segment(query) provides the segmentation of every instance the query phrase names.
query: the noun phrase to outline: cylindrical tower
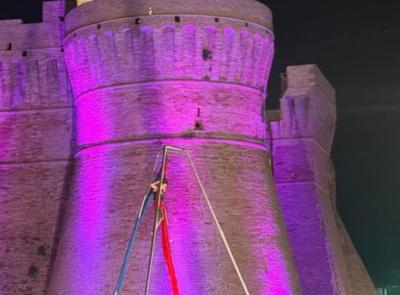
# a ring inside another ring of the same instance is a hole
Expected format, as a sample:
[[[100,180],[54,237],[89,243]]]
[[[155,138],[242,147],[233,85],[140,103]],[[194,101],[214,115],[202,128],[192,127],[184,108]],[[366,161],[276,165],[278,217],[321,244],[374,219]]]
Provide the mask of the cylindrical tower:
[[[193,157],[251,294],[300,294],[296,273],[286,239],[285,231],[276,199],[269,163],[270,151],[266,142],[264,105],[266,84],[273,54],[272,16],[267,7],[253,0],[191,0],[183,2],[172,0],[95,0],[73,9],[66,18],[65,54],[67,66],[75,95],[77,136],[76,171],[73,190],[64,219],[63,230],[50,288],[50,295],[112,294],[132,224],[151,176],[152,165],[161,146],[166,144],[187,148]],[[225,294],[244,294],[234,270],[186,160],[177,154],[170,157],[168,169],[169,187],[166,198],[172,252],[180,291],[184,295]],[[138,237],[128,272],[124,291],[128,294],[141,294],[144,287],[152,218],[148,213]],[[169,294],[170,286],[158,239],[150,294]]]

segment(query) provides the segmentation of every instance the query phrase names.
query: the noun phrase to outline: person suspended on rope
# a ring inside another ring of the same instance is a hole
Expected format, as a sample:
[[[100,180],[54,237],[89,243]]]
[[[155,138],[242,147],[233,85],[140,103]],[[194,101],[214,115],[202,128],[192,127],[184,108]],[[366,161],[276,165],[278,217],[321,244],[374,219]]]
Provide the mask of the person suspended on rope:
[[[136,237],[139,227],[146,212],[152,203],[157,214],[157,220],[155,220],[154,229],[151,233],[153,236],[152,245],[152,249],[154,249],[153,244],[155,240],[157,229],[160,228],[161,232],[163,253],[168,271],[169,278],[171,285],[171,289],[172,295],[180,295],[177,278],[175,272],[169,239],[167,220],[167,214],[166,207],[164,203],[164,196],[166,192],[168,184],[168,181],[165,177],[166,165],[164,168],[159,171],[154,181],[150,184],[147,192],[144,198],[140,209],[136,218],[124,257],[120,272],[114,293],[114,295],[119,295],[121,291],[128,266],[128,262]],[[148,275],[146,283],[146,293],[147,295],[148,285],[150,275]],[[151,268],[151,258],[150,260],[149,265],[149,271]],[[162,184],[160,190],[160,184],[162,178]]]
[[[156,228],[158,228],[161,223],[165,218],[166,223],[167,221],[167,217],[164,211],[164,195],[166,191],[168,184],[168,180],[164,177],[162,185],[160,199],[161,197],[160,204],[160,208],[158,216],[157,224]],[[150,194],[154,195],[153,196],[154,204],[154,208],[158,207],[157,206],[157,195],[160,188],[160,179],[156,181],[151,183],[150,186],[151,190]]]
[[[151,183],[150,186],[154,194],[157,192],[158,192],[160,184],[160,180],[158,180],[156,181]],[[165,177],[163,180],[162,188],[161,189],[161,194],[163,198],[163,195],[166,191],[168,185],[168,181]]]

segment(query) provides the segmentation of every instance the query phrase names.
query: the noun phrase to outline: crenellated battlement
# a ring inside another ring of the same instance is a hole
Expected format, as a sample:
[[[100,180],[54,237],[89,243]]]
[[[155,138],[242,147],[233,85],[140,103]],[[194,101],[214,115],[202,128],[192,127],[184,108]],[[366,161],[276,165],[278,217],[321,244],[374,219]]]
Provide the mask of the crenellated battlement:
[[[183,16],[187,15],[198,16],[202,15],[206,16],[230,18],[246,22],[258,24],[272,31],[272,14],[269,8],[258,1],[252,0],[192,0],[183,2],[174,0],[128,0],[124,1],[116,0],[102,0],[88,1],[78,1],[78,7],[69,12],[66,18],[66,31],[68,34],[77,29],[104,21],[130,17],[159,16]]]
[[[274,139],[303,138],[311,138],[315,140],[328,152],[330,151],[334,135],[336,120],[335,91],[320,71],[316,65],[303,65],[301,66],[291,66],[287,68],[286,83],[287,86],[281,99],[281,119],[276,121],[271,122],[271,126]]]
[[[342,229],[338,224],[335,202],[335,176],[330,154],[335,129],[336,117],[335,91],[316,65],[289,66],[282,82],[284,86],[280,111],[268,112],[272,135],[272,141],[274,176],[280,203],[286,224],[289,229],[288,234],[300,276],[304,294],[373,294],[374,291],[370,280],[362,268],[362,262],[354,260],[348,252],[341,242]],[[358,269],[354,277],[352,273],[356,265]],[[315,259],[317,253],[319,259]]]
[[[20,20],[0,20],[0,55],[5,51],[24,51],[61,47],[61,43],[63,38],[64,23],[63,19],[64,13],[64,1],[50,1],[48,2],[43,2],[43,22],[39,23],[24,23]]]
[[[64,63],[64,55],[61,43],[63,36],[64,1],[43,2],[43,23],[26,24],[19,20],[8,20],[0,21],[0,111],[12,110],[46,108],[67,106],[71,105],[72,95]]]
[[[329,100],[332,104],[336,104],[336,91],[330,83],[325,76],[320,70],[317,65],[309,64],[311,65],[305,65],[287,66],[287,72],[282,77],[285,81],[283,84],[287,86],[283,90],[285,96],[297,95],[299,93],[306,93],[311,91],[316,88],[321,91],[322,95]]]
[[[70,106],[72,99],[72,93],[66,71],[64,61],[64,54],[58,49],[51,49],[44,52],[32,52],[26,53],[26,56],[19,56],[19,54],[11,53],[3,56],[0,60],[0,111],[8,110],[31,109]]]
[[[144,191],[154,169],[154,162],[163,146],[178,146],[188,152],[197,170],[179,153],[168,153],[168,169],[162,169],[170,180],[165,205],[168,210],[169,241],[175,262],[174,267],[181,294],[243,294],[242,279],[247,284],[248,294],[351,294],[343,286],[348,286],[343,256],[350,257],[350,275],[361,265],[353,251],[342,251],[335,225],[332,190],[335,182],[329,155],[336,121],[335,91],[315,65],[288,67],[280,110],[265,113],[266,86],[274,53],[271,10],[257,0],[60,0],[43,3],[43,22],[27,24],[19,20],[0,20],[0,209],[0,227],[2,231],[0,286],[1,294],[112,294],[131,229],[132,214],[140,211]],[[140,294],[144,289],[152,219],[151,214],[141,214],[141,223],[124,286],[126,294]],[[149,293],[162,294],[171,293],[168,270],[164,265],[162,248],[155,244]],[[212,220],[217,215],[243,277],[239,280]],[[201,178],[215,212],[210,214],[203,187],[196,184],[196,178]],[[371,294],[364,286],[356,285],[359,294]],[[349,247],[346,239],[342,247]]]
[[[66,51],[75,93],[77,97],[82,93],[101,87],[106,87],[110,85],[162,80],[198,80],[242,84],[264,92],[274,51],[273,36],[269,31],[255,24],[251,24],[226,18],[218,18],[206,16],[192,16],[186,15],[179,17],[179,21],[173,16],[152,16],[137,18],[124,18],[119,20],[107,21],[80,29],[66,37],[65,43]]]

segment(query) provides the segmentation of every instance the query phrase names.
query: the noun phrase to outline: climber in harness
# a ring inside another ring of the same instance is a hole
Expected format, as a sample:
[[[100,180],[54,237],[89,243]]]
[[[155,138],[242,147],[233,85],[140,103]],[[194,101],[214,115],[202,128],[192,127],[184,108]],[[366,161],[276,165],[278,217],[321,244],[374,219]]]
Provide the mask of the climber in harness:
[[[168,184],[168,180],[164,177],[161,182],[161,168],[156,177],[155,181],[151,183],[147,193],[144,199],[140,210],[133,227],[132,232],[121,268],[116,288],[113,294],[116,295],[120,294],[122,287],[128,264],[128,260],[132,250],[136,237],[137,232],[143,217],[152,203],[155,210],[159,207],[158,211],[155,229],[157,231],[160,226],[161,228],[162,242],[163,254],[167,268],[171,287],[172,295],[180,295],[172,257],[171,249],[169,240],[167,214],[164,199]],[[161,190],[160,189],[160,183],[162,183]],[[160,199],[158,205],[158,197]],[[154,235],[153,231],[151,235]]]
[[[167,224],[167,218],[165,210],[164,201],[164,194],[166,191],[168,184],[168,179],[164,178],[161,190],[160,197],[161,198],[160,207],[158,215],[158,219],[157,221],[156,228],[158,228],[164,219],[166,219],[165,220]],[[161,182],[158,180],[150,184],[151,189],[148,198],[150,203],[152,198],[154,201],[154,208],[158,207],[157,206],[157,193],[159,189],[160,183]]]

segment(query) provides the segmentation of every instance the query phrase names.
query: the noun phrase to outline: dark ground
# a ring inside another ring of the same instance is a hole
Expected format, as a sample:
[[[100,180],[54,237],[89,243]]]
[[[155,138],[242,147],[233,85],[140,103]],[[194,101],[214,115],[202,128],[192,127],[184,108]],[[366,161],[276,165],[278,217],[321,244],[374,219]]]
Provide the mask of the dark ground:
[[[263,0],[274,11],[276,42],[276,55],[271,77],[269,107],[277,107],[279,98],[279,73],[284,71],[286,65],[317,63],[337,90],[338,122],[333,151],[333,157],[337,171],[338,206],[342,217],[364,262],[377,285],[400,285],[400,132],[400,90],[398,72],[400,68],[400,1],[381,0],[359,1],[307,0],[303,1]],[[41,13],[41,0],[14,0],[13,2],[3,1],[0,5],[0,18],[22,18],[26,21],[38,21]]]

